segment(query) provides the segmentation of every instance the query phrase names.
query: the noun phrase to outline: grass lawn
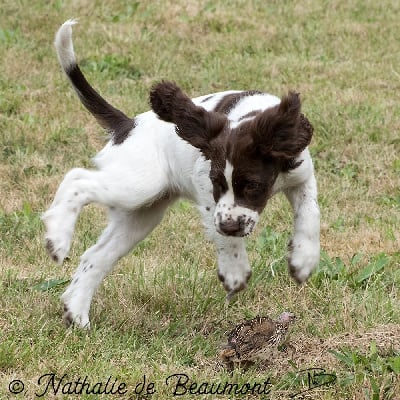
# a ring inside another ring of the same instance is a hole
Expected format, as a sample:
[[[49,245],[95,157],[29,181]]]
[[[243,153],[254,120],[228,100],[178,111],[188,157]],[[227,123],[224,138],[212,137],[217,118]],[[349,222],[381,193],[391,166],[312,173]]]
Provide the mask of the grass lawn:
[[[301,393],[311,399],[400,399],[400,2],[393,0],[333,0],[277,1],[245,0],[54,1],[2,0],[0,14],[0,399],[41,398],[207,399],[228,398],[283,399]],[[80,22],[74,29],[74,45],[83,71],[95,88],[114,105],[131,116],[147,110],[149,87],[161,79],[175,80],[192,97],[226,89],[258,89],[281,95],[291,89],[301,93],[304,112],[316,128],[311,148],[316,169],[322,218],[320,266],[306,285],[299,287],[288,276],[285,257],[292,226],[291,209],[283,195],[270,200],[256,231],[247,241],[253,272],[249,287],[227,306],[223,287],[218,281],[213,247],[205,241],[196,209],[189,202],[181,200],[170,209],[161,225],[118,264],[99,290],[92,303],[90,332],[64,328],[59,298],[85,249],[93,244],[106,223],[104,209],[88,205],[78,222],[70,257],[61,268],[53,264],[45,252],[40,214],[47,208],[64,174],[73,167],[91,167],[91,159],[104,144],[106,135],[82,106],[59,67],[53,45],[54,35],[62,21],[77,17]],[[297,315],[286,352],[282,352],[271,362],[229,372],[221,364],[217,355],[228,330],[241,321],[260,315],[276,316],[287,309]],[[226,393],[212,396],[209,392],[228,383]]]

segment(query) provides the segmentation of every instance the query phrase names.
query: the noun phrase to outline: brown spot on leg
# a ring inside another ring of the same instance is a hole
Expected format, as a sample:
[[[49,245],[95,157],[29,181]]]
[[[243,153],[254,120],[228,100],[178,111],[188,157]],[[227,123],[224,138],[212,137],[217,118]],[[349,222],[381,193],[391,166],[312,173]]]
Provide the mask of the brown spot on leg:
[[[46,242],[46,248],[49,254],[53,260],[53,261],[58,262],[59,260],[57,254],[55,252],[54,243],[49,239],[47,239]]]
[[[291,276],[295,281],[296,283],[300,285],[304,283],[308,278],[308,277],[304,280],[299,279],[297,272],[297,270],[291,263],[289,259],[288,265],[288,269]]]
[[[248,282],[252,275],[252,271],[251,270],[247,272],[246,277],[246,284]]]
[[[50,252],[48,253],[52,253],[54,249],[54,247],[53,242],[49,239],[47,239],[46,242],[46,249]]]
[[[290,240],[288,244],[288,251],[289,255],[288,260],[288,269],[289,273],[294,280],[299,284],[304,283],[298,278],[297,274],[297,270],[293,264],[291,262],[291,254],[294,248],[293,240]]]
[[[69,310],[67,306],[64,303],[64,308],[63,321],[64,323],[67,328],[72,326],[73,324],[73,318],[72,314]]]

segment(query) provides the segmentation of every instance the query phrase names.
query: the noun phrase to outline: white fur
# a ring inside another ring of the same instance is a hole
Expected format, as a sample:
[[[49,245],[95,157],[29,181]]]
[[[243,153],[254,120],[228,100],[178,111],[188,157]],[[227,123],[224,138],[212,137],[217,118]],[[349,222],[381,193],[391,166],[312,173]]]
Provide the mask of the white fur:
[[[76,63],[75,55],[73,45],[73,43],[71,39],[72,35],[72,26],[78,23],[76,20],[72,19],[68,20],[61,26],[56,35],[55,41],[55,45],[57,49],[57,55],[60,63],[64,68],[68,66],[72,65]]]
[[[83,206],[92,202],[99,203],[108,208],[109,223],[97,243],[85,252],[68,288],[62,296],[65,307],[65,319],[83,327],[89,327],[89,310],[93,294],[105,276],[110,272],[117,261],[148,235],[161,220],[167,207],[179,197],[188,198],[197,204],[208,236],[216,245],[219,276],[230,295],[245,287],[251,272],[243,238],[226,236],[219,234],[220,213],[224,219],[224,205],[233,205],[232,182],[232,167],[228,162],[225,172],[230,189],[216,205],[212,195],[212,185],[209,177],[210,165],[198,150],[178,137],[173,124],[161,121],[152,111],[136,116],[134,132],[121,144],[115,145],[110,142],[98,153],[94,160],[97,170],[77,168],[67,173],[57,191],[53,202],[42,218],[46,227],[46,238],[51,256],[61,265],[69,251],[76,221]],[[311,158],[307,149],[297,158],[304,161],[299,167],[288,173],[279,175],[273,188],[274,192],[284,191],[293,207],[295,216],[294,233],[289,259],[299,281],[304,281],[319,261],[319,214],[316,185]],[[64,67],[76,62],[71,37],[71,27],[76,21],[67,21],[60,29],[56,37],[56,46],[60,62]],[[279,100],[275,96],[263,95],[250,97],[236,106],[230,117],[233,125],[237,125],[240,117],[252,110],[264,109],[276,105]],[[223,96],[234,91],[216,93],[208,100],[206,95],[192,100],[208,110],[212,109]],[[232,218],[245,213],[249,219],[246,233],[250,233],[258,220],[258,213],[241,207],[232,212]]]

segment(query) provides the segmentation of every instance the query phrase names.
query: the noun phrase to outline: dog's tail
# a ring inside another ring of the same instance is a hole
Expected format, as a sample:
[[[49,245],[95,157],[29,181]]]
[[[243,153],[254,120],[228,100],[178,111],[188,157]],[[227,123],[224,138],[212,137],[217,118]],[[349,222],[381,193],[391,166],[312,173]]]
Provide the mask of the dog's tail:
[[[92,113],[101,126],[109,132],[113,136],[113,140],[115,144],[121,143],[129,134],[135,125],[134,119],[130,118],[107,102],[87,81],[77,64],[72,41],[72,26],[78,22],[74,20],[68,20],[58,29],[55,39],[55,43],[58,59],[64,71],[70,80],[83,105]]]

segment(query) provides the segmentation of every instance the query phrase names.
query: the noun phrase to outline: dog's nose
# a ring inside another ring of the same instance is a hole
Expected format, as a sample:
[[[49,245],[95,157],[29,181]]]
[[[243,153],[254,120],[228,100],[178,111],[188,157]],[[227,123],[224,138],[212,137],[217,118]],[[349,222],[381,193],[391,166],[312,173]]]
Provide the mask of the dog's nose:
[[[233,236],[237,235],[241,233],[243,227],[241,222],[242,222],[241,218],[239,218],[235,220],[233,219],[229,219],[225,221],[221,221],[219,224],[219,228],[221,232],[227,235]]]

